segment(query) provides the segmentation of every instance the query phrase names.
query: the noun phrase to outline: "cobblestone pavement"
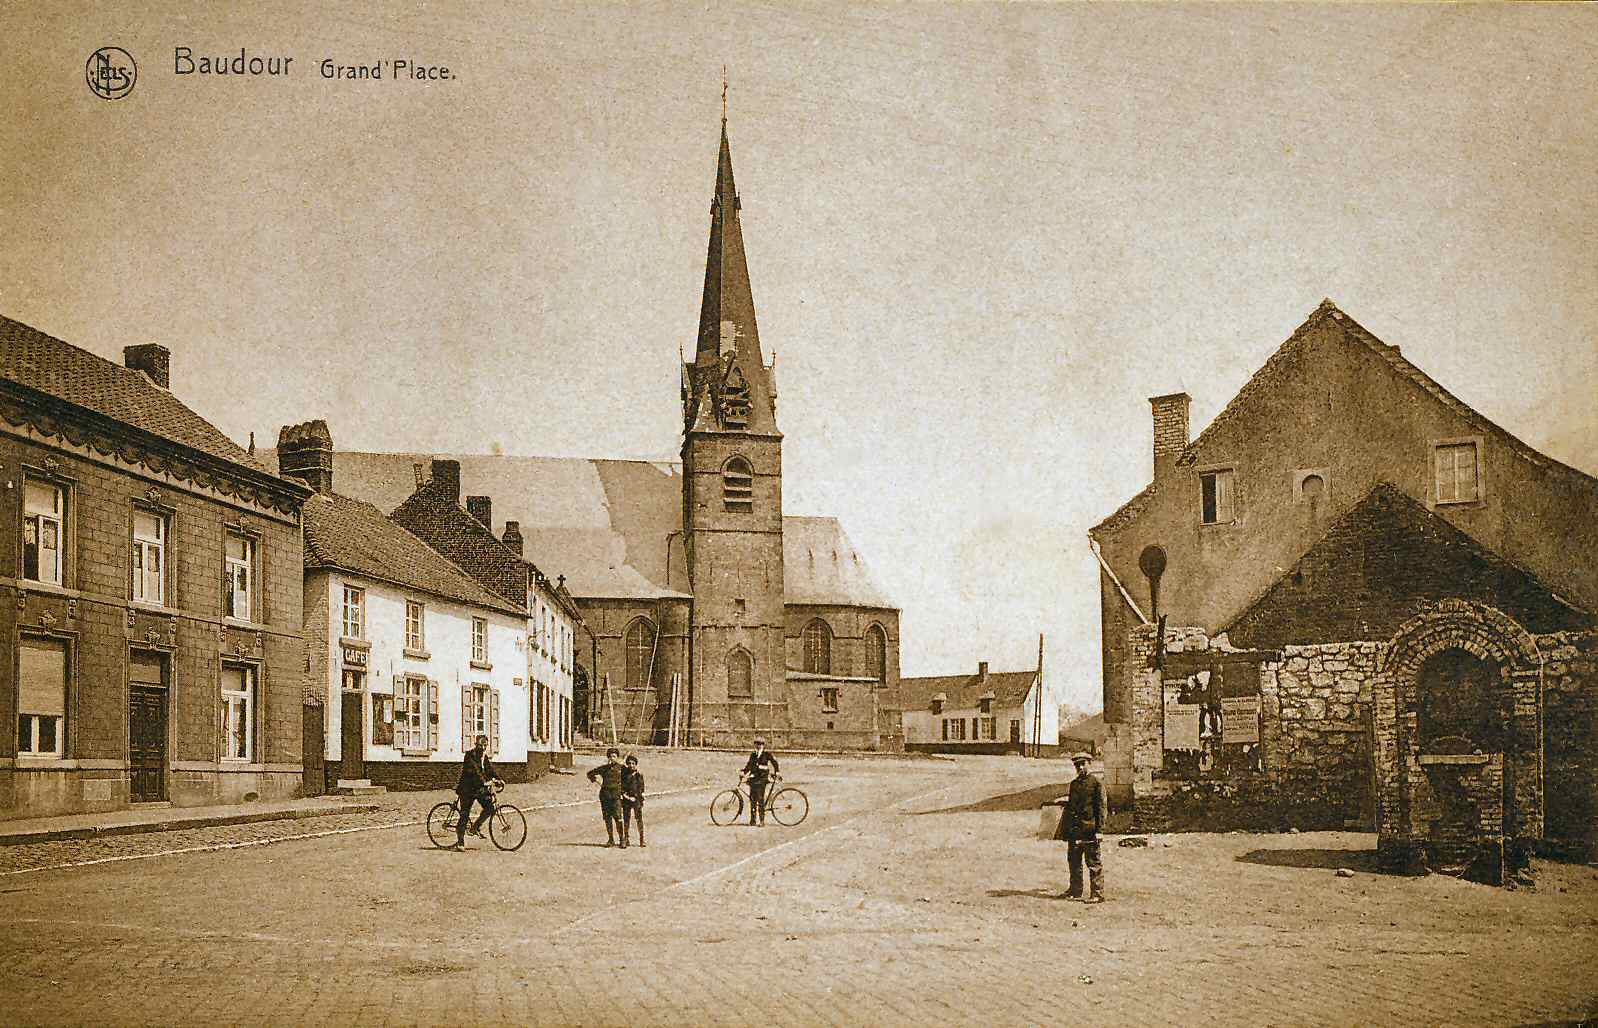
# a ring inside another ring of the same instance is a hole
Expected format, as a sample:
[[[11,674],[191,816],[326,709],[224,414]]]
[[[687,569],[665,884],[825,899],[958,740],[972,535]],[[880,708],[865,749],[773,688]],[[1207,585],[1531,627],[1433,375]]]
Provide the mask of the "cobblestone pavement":
[[[1093,908],[1063,900],[1064,846],[1035,839],[1037,805],[1069,772],[1055,763],[972,757],[956,765],[811,759],[786,764],[813,801],[810,818],[797,829],[710,826],[707,800],[737,761],[685,755],[651,759],[649,817],[648,849],[606,850],[587,782],[564,778],[516,788],[533,812],[528,846],[511,855],[480,845],[462,855],[433,849],[416,825],[0,877],[0,1020],[9,1023],[180,1024],[540,1023],[549,1024],[1169,1024],[1536,1023],[1598,1014],[1598,870],[1580,865],[1540,864],[1538,890],[1509,892],[1443,878],[1401,879],[1371,872],[1368,836],[1349,834],[1170,836],[1140,850],[1106,846],[1111,902]],[[438,794],[400,795],[383,812],[402,821]],[[227,837],[233,828],[100,841],[179,842],[178,836]]]

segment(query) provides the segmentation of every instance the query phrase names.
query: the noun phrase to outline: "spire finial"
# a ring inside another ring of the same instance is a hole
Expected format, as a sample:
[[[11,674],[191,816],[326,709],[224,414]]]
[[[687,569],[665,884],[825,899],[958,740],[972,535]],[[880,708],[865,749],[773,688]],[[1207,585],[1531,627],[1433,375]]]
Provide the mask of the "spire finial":
[[[722,87],[722,125],[725,130],[727,122],[728,90],[728,84],[727,69],[725,63],[723,64]]]

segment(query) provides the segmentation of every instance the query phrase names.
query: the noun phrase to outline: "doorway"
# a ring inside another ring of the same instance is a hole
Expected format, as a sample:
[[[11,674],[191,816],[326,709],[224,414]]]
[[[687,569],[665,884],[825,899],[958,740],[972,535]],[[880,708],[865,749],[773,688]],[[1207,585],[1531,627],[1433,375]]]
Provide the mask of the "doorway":
[[[132,651],[129,663],[129,782],[131,803],[160,802],[167,799],[166,767],[167,763],[167,686],[165,656],[157,652]]]
[[[364,693],[356,691],[342,691],[341,696],[340,739],[341,743],[340,778],[352,780],[365,778],[364,759]]]

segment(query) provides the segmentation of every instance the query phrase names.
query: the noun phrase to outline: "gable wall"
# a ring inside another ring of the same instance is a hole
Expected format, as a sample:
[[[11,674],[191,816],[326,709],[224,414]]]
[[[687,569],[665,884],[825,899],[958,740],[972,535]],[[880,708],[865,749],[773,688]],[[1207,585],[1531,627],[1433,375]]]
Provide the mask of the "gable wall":
[[[1395,371],[1364,345],[1345,337],[1337,322],[1326,316],[1310,327],[1269,381],[1262,381],[1237,415],[1215,426],[1193,465],[1172,468],[1158,480],[1142,511],[1124,525],[1098,535],[1105,558],[1146,612],[1150,612],[1148,583],[1137,567],[1144,546],[1157,543],[1167,551],[1168,565],[1160,584],[1160,610],[1174,624],[1199,625],[1213,632],[1255,601],[1348,510],[1383,479],[1425,504],[1432,498],[1432,444],[1437,440],[1479,436],[1484,487],[1481,503],[1433,506],[1436,512],[1486,547],[1534,572],[1548,585],[1585,610],[1598,609],[1598,522],[1590,516],[1598,491],[1590,480],[1550,466],[1539,468],[1513,454],[1499,437],[1485,434]],[[1234,467],[1238,521],[1228,526],[1200,526],[1200,472],[1218,466]],[[1106,716],[1131,709],[1122,690],[1129,658],[1123,629],[1107,620],[1104,642]],[[1323,501],[1314,507],[1300,499],[1294,487],[1296,469],[1325,469],[1327,486]],[[1106,605],[1125,604],[1106,586]]]

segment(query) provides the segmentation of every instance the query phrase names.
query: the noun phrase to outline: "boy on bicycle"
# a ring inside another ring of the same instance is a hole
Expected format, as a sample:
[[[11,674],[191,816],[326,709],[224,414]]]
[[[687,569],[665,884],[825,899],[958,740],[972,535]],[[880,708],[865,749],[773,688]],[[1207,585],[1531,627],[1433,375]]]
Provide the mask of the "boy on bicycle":
[[[484,734],[476,737],[474,748],[464,755],[462,769],[456,788],[459,809],[455,850],[464,852],[467,827],[473,803],[480,804],[481,814],[469,830],[475,836],[482,839],[482,826],[493,811],[493,784],[503,785],[487,756],[488,738]]]
[[[626,769],[623,773],[623,787],[622,800],[624,817],[621,847],[626,848],[629,844],[629,831],[631,823],[636,819],[639,847],[645,847],[644,833],[643,808],[645,784],[643,775],[638,769],[639,761],[635,755],[629,755],[626,759]]]
[[[769,781],[779,770],[778,762],[774,755],[765,750],[765,739],[757,737],[754,741],[754,749],[740,773],[740,784],[747,780],[750,793],[751,803],[749,826],[757,825],[764,826],[765,810],[765,798]]]

